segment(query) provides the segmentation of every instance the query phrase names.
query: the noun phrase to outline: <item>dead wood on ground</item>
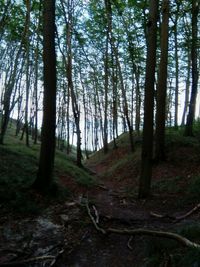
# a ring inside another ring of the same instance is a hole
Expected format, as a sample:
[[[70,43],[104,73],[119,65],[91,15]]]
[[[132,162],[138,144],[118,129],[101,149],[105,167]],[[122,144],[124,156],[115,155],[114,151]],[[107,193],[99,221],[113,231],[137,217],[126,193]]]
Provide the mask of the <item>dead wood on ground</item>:
[[[197,243],[193,242],[186,238],[178,234],[172,232],[168,232],[164,231],[147,229],[142,228],[132,229],[121,229],[109,228],[105,229],[101,227],[97,224],[95,219],[92,214],[90,210],[88,202],[86,202],[86,206],[88,214],[94,226],[98,232],[100,232],[105,235],[110,233],[126,235],[133,235],[131,236],[138,235],[146,235],[151,236],[164,238],[168,238],[174,240],[187,247],[192,248],[200,249],[200,245]]]
[[[174,222],[178,222],[186,218],[187,218],[193,214],[200,209],[200,204],[199,202],[196,206],[186,213],[180,216],[175,216],[167,214],[159,214],[152,212],[150,212],[150,215],[157,218],[166,218],[174,220]]]

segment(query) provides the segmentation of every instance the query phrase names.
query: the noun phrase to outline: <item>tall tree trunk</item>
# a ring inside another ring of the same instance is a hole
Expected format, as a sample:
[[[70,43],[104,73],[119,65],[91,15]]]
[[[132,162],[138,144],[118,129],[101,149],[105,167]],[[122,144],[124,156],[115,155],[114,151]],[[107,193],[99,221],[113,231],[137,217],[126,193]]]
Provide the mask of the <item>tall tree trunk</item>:
[[[39,15],[37,29],[37,38],[35,52],[35,72],[34,89],[35,107],[35,112],[34,117],[35,117],[34,134],[34,144],[37,144],[38,134],[38,70],[39,52],[39,40],[40,36],[39,31],[40,31],[41,15],[41,0],[40,0],[39,11]]]
[[[149,15],[147,26],[148,27],[147,50],[146,72],[145,81],[145,91],[144,114],[143,136],[142,151],[142,162],[140,179],[139,188],[139,198],[145,198],[149,196],[151,187],[152,169],[152,162],[153,140],[153,122],[154,100],[154,88],[155,78],[156,56],[157,29],[158,9],[158,0],[150,0]]]
[[[197,94],[198,78],[198,71],[197,62],[198,56],[197,41],[198,33],[197,35],[198,29],[197,23],[198,21],[199,8],[200,4],[198,0],[193,0],[192,3],[192,45],[191,50],[192,70],[192,84],[190,100],[189,108],[189,112],[187,116],[187,121],[185,131],[185,135],[188,136],[193,136],[193,123],[195,116],[196,98]]]
[[[71,93],[72,106],[72,110],[73,112],[76,129],[77,139],[77,157],[76,162],[77,160],[77,166],[82,167],[82,161],[81,140],[80,119],[80,111],[78,106],[77,99],[75,92],[74,87],[72,76],[72,49],[71,42],[72,38],[73,22],[74,2],[70,0],[68,0],[67,5],[68,9],[68,13],[66,14],[65,6],[64,5],[64,1],[62,0],[61,2],[65,20],[65,22],[67,26],[66,38],[67,46],[67,60],[66,65],[67,69],[66,70],[68,84],[70,95]]]
[[[43,110],[43,119],[41,137],[42,142],[40,152],[39,167],[36,180],[35,179],[34,186],[35,188],[43,192],[49,189],[52,183],[53,178],[53,174],[55,153],[55,139],[56,117],[56,64],[55,41],[55,0],[46,0],[43,4],[43,49],[44,71],[44,87]]]
[[[136,107],[135,124],[135,129],[139,135],[140,132],[140,117],[141,101],[141,95],[139,81],[140,78],[139,77],[140,75],[139,68],[135,71],[136,87]]]
[[[126,119],[127,127],[128,125],[129,135],[131,151],[134,152],[135,147],[134,146],[133,128],[131,124],[130,117],[129,118],[128,104],[127,99],[126,92],[124,84],[123,76],[122,74],[121,65],[119,60],[117,47],[113,44],[113,49],[115,54],[117,67],[118,67],[119,77],[121,87],[123,102],[123,106],[124,118]]]
[[[112,12],[110,0],[106,0],[104,1],[105,5],[105,9],[107,22],[106,29],[106,41],[105,58],[104,62],[105,82],[105,93],[104,114],[104,130],[103,139],[104,149],[104,153],[107,153],[108,151],[108,109],[108,90],[109,72],[109,64],[108,66],[109,55],[108,51],[109,45],[110,36],[112,28]]]
[[[108,63],[108,48],[109,36],[109,32],[107,32],[106,45],[104,68],[105,76],[105,84],[104,88],[105,92],[104,112],[104,118],[103,135],[104,153],[106,154],[108,151],[108,74],[109,70]]]
[[[112,61],[112,97],[113,101],[112,106],[112,121],[113,139],[113,148],[115,149],[117,148],[116,137],[118,137],[118,121],[117,104],[117,97],[118,99],[117,92],[117,71],[114,67],[115,63],[113,50],[112,53],[111,57]]]
[[[9,121],[11,112],[13,107],[13,104],[11,107],[11,98],[13,91],[13,90],[16,85],[16,75],[17,77],[19,59],[22,47],[21,45],[19,49],[17,52],[13,65],[13,70],[12,68],[10,72],[10,76],[7,81],[7,79],[6,78],[5,85],[5,90],[3,100],[3,111],[1,124],[0,139],[0,144],[2,144],[4,143],[4,139]]]
[[[26,42],[26,96],[25,113],[25,121],[26,139],[26,146],[29,146],[29,120],[28,116],[29,110],[29,98],[30,80],[30,75],[29,70],[30,66],[29,61],[30,63],[29,56],[29,49],[30,45],[29,44],[30,40],[29,36],[30,18],[31,5],[30,0],[26,0],[27,18],[26,20],[27,22]]]
[[[179,63],[178,46],[178,34],[177,29],[178,23],[178,19],[180,7],[180,2],[176,1],[177,6],[176,15],[174,23],[174,31],[175,49],[175,106],[174,123],[175,129],[178,129],[178,110],[179,92]]]
[[[161,36],[161,56],[159,70],[158,86],[157,91],[157,103],[156,124],[156,138],[155,153],[155,157],[156,161],[165,160],[165,132],[166,110],[166,100],[167,82],[167,78],[168,56],[168,39],[169,5],[169,1],[167,0],[163,0],[162,7],[162,15]]]
[[[188,59],[187,74],[185,88],[185,96],[184,107],[183,112],[181,125],[184,126],[185,124],[185,120],[188,108],[189,102],[189,94],[190,82],[191,66],[191,59],[190,52],[188,52]]]

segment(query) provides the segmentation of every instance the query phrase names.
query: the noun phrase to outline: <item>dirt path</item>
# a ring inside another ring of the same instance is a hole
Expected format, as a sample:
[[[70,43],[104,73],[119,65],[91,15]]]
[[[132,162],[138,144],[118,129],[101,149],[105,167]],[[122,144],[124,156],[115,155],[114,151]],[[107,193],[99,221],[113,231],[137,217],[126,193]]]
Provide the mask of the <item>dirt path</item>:
[[[170,218],[157,218],[150,215],[151,211],[161,214],[167,214],[177,216],[183,214],[192,208],[190,204],[180,202],[178,206],[176,202],[177,195],[170,194],[156,195],[146,201],[137,199],[128,195],[124,187],[119,187],[115,184],[100,177],[96,177],[99,179],[99,185],[89,190],[81,187],[75,188],[73,183],[73,188],[75,191],[74,199],[66,201],[66,203],[49,207],[40,217],[35,218],[17,219],[1,218],[0,245],[0,265],[6,262],[19,262],[25,259],[35,258],[43,256],[53,256],[54,259],[35,261],[15,266],[39,267],[43,266],[66,267],[128,267],[132,266],[137,267],[149,266],[149,254],[152,248],[152,244],[160,241],[160,239],[151,237],[139,236],[134,237],[114,234],[104,235],[96,231],[87,212],[84,201],[88,201],[92,213],[95,218],[95,211],[99,217],[99,225],[104,228],[113,227],[118,229],[129,228],[129,229],[142,228],[170,231],[175,231],[186,225],[194,224],[199,218],[199,214],[194,214],[189,218],[175,224]],[[161,262],[165,260],[166,253],[163,250]]]
[[[183,214],[191,208],[191,206],[181,206],[173,205],[175,199],[171,196],[157,196],[153,197],[147,201],[134,199],[127,197],[122,188],[117,191],[116,186],[111,183],[100,180],[101,186],[87,192],[87,197],[90,203],[90,208],[93,215],[95,218],[95,212],[98,212],[99,220],[101,227],[114,227],[119,229],[126,228],[144,228],[169,231],[175,231],[186,224],[191,224],[197,221],[196,215],[186,220],[184,220],[178,223],[174,223],[170,218],[156,218],[151,216],[149,212],[153,211],[162,214],[167,213],[174,216],[178,216]],[[60,267],[64,266],[77,267],[104,267],[102,266],[111,267],[149,266],[148,261],[147,252],[151,246],[152,238],[141,236],[134,237],[112,234],[107,235],[105,236],[95,230],[85,209],[80,219],[85,220],[86,226],[82,234],[79,238],[80,242],[70,253],[64,253],[55,266]],[[164,251],[163,253],[163,260],[164,258]]]

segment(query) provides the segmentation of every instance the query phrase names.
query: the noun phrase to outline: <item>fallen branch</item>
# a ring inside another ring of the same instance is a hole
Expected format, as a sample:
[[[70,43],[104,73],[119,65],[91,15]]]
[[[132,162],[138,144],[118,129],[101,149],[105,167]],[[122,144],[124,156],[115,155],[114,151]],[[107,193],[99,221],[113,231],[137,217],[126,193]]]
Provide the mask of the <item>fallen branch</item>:
[[[95,213],[96,219],[97,220],[95,220],[98,225],[99,221],[99,215],[97,210],[95,206],[94,205],[92,206]]]
[[[20,266],[28,266],[24,264],[40,261],[47,260],[53,260],[56,258],[53,256],[38,256],[40,257],[36,257],[24,260],[19,261],[15,261],[6,263],[2,263],[1,262],[0,267],[5,267]]]
[[[170,232],[160,231],[145,229],[141,228],[135,229],[122,229],[108,228],[106,232],[109,233],[121,234],[132,235],[148,235],[156,237],[162,237],[172,239],[178,242],[187,247],[200,249],[200,245],[194,242],[192,242],[188,239],[178,234]]]
[[[87,211],[90,218],[93,223],[95,228],[97,228],[95,229],[103,234],[106,234],[106,231],[103,229],[99,227],[91,213],[88,203],[88,202],[87,200],[86,205]]]
[[[176,217],[168,214],[160,214],[152,212],[150,212],[150,214],[153,218],[154,217],[162,219],[165,218],[173,220],[176,220]]]
[[[181,216],[177,217],[176,216],[176,221],[179,221],[184,219],[188,217],[194,213],[199,209],[200,209],[200,203],[198,204],[191,210],[185,214]]]
[[[157,218],[168,218],[174,220],[174,222],[178,222],[188,217],[194,213],[198,210],[200,209],[200,202],[199,204],[195,206],[195,207],[185,214],[180,216],[174,216],[166,214],[162,215],[163,214],[159,214],[152,212],[150,212],[150,215]]]
[[[186,238],[178,234],[170,232],[154,230],[140,228],[136,229],[120,229],[110,228],[106,229],[99,227],[91,213],[88,203],[87,201],[86,205],[87,211],[90,218],[93,224],[97,231],[98,231],[105,235],[106,234],[110,233],[128,235],[133,235],[131,236],[138,235],[148,235],[150,236],[168,238],[174,240],[187,247],[191,248],[195,248],[200,250],[200,245],[197,243],[193,242]]]
[[[127,245],[130,250],[133,250],[133,247],[131,245],[131,241],[133,240],[133,236],[131,236],[128,241]]]

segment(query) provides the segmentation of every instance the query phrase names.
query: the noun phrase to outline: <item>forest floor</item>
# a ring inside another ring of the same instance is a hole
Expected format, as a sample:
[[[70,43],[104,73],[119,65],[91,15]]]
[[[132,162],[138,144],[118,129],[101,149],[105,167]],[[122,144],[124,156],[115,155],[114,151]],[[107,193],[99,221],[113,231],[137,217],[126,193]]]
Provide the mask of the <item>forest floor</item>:
[[[119,148],[111,150],[105,157],[100,150],[85,163],[87,167],[95,177],[96,183],[88,187],[77,183],[73,178],[65,173],[58,173],[60,183],[71,192],[64,202],[51,201],[40,215],[27,215],[23,217],[16,212],[12,213],[3,210],[0,220],[0,266],[44,266],[67,267],[127,267],[188,266],[200,266],[200,254],[199,250],[182,246],[179,242],[164,238],[154,236],[121,234],[103,234],[95,228],[95,224],[104,229],[112,228],[119,229],[135,229],[139,228],[178,233],[194,242],[200,243],[200,213],[198,209],[190,215],[181,220],[174,219],[185,214],[200,203],[200,149],[199,142],[196,138],[186,139],[178,139],[174,135],[167,152],[167,161],[153,166],[152,195],[148,200],[138,200],[137,196],[140,162],[140,143],[134,153],[129,152],[128,141],[123,138],[119,141]],[[43,197],[31,191],[32,197],[37,198],[38,202],[43,203]],[[95,223],[91,222],[93,217]],[[166,215],[161,217],[156,215]]]

